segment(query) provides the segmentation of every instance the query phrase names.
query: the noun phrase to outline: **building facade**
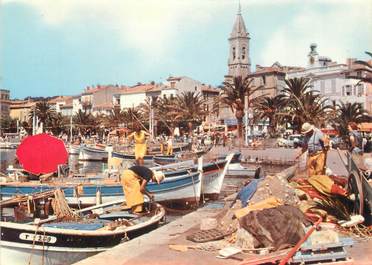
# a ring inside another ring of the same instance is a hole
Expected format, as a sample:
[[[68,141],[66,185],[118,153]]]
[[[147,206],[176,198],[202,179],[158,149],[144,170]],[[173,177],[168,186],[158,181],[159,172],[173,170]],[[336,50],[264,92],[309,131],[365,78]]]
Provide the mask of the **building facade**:
[[[347,103],[359,103],[370,113],[372,113],[372,96],[370,86],[368,83],[361,82],[357,75],[356,76],[350,75],[356,67],[354,63],[355,59],[347,59],[346,63],[338,63],[333,61],[328,57],[318,55],[316,44],[310,44],[310,51],[308,55],[308,64],[305,69],[301,70],[290,71],[287,76],[287,78],[309,78],[313,90],[317,91],[327,99],[327,104],[340,103],[340,102]]]
[[[0,116],[1,118],[5,118],[10,116],[10,91],[5,89],[0,89]]]
[[[28,122],[30,117],[30,114],[32,110],[36,104],[37,103],[29,100],[12,100],[10,103],[10,117],[13,119],[19,120],[21,123],[24,122]]]

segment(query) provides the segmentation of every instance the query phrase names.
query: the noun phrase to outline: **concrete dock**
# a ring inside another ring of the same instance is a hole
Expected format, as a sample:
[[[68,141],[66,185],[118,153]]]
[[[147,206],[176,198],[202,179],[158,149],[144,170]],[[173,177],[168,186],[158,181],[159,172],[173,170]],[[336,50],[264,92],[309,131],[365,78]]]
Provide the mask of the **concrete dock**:
[[[188,265],[233,264],[239,264],[241,261],[234,259],[220,259],[216,258],[217,252],[213,252],[191,249],[185,252],[181,252],[169,249],[169,244],[179,244],[190,245],[195,244],[190,241],[186,240],[186,235],[198,230],[200,226],[200,219],[214,217],[221,211],[215,209],[205,208],[201,208],[196,211],[182,217],[149,233],[119,245],[109,250],[74,264],[77,265],[93,265],[97,264],[116,265],[130,264],[137,265],[146,265],[150,264],[155,265]]]

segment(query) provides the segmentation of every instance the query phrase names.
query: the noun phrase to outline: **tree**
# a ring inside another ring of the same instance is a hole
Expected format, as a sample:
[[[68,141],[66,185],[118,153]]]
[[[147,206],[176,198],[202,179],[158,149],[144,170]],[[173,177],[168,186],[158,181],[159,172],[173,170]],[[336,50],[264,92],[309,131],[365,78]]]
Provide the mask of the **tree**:
[[[360,67],[352,70],[357,71],[364,71],[368,73],[366,76],[362,76],[356,77],[362,82],[372,83],[372,64],[368,61],[358,60],[353,63]],[[371,57],[372,59],[372,53],[366,51],[365,53]],[[354,75],[353,78],[355,78]]]
[[[175,119],[180,122],[184,121],[187,122],[188,129],[189,131],[189,135],[193,134],[192,133],[193,127],[195,123],[201,123],[206,114],[204,107],[205,101],[202,97],[200,93],[198,93],[187,91],[189,92],[183,92],[179,95],[177,95],[175,103],[174,108]]]
[[[326,118],[326,114],[330,107],[327,103],[326,99],[321,96],[317,91],[312,91],[309,78],[292,78],[294,79],[285,80],[287,87],[283,91],[283,98],[285,101],[285,106],[281,113],[277,114],[285,117],[289,120],[292,125],[292,127],[300,131],[303,123],[308,122],[313,124],[319,126],[325,123]]]
[[[351,122],[359,123],[364,122],[368,122],[372,120],[370,116],[369,116],[367,112],[360,103],[346,103],[340,102],[337,106],[337,114],[336,118],[333,123],[333,125],[337,128],[340,133],[340,135],[344,137],[348,135],[348,129],[347,131],[348,123]]]
[[[158,98],[157,103],[157,112],[158,112],[157,116],[159,120],[159,128],[168,130],[171,135],[174,131],[175,126],[176,128],[177,120],[176,115],[177,111],[175,107],[177,103],[176,98],[172,96],[170,97],[162,97]],[[161,125],[165,126],[167,128],[161,128],[162,126]]]
[[[89,113],[86,111],[79,110],[73,117],[73,123],[77,125],[79,129],[79,132],[84,134],[88,131],[90,131],[94,128],[96,124],[95,119],[91,113]]]
[[[51,130],[54,135],[59,135],[61,132],[66,131],[66,127],[67,121],[66,117],[62,116],[62,114],[60,113],[55,113],[50,123],[46,128]]]
[[[42,122],[44,127],[51,127],[54,119],[56,115],[56,113],[54,109],[52,109],[52,107],[46,100],[42,100],[42,101],[36,103],[34,109],[30,112],[29,117],[29,123],[32,124],[33,117],[35,112],[35,114],[41,123]]]
[[[124,122],[128,124],[132,128],[133,128],[135,123],[139,123],[143,124],[144,119],[140,111],[140,108],[136,108],[132,107],[134,108],[128,108],[124,110],[123,111],[123,116]]]
[[[233,83],[225,82],[223,84],[222,92],[220,96],[221,103],[227,105],[232,111],[235,115],[238,125],[238,134],[241,142],[242,138],[242,126],[244,114],[244,110],[245,96],[248,96],[248,100],[251,102],[257,100],[262,96],[253,97],[255,92],[259,90],[263,86],[256,87],[252,85],[253,79],[247,77],[243,79],[239,76],[233,78]]]
[[[125,122],[125,116],[123,111],[119,108],[114,108],[110,111],[109,115],[104,118],[104,123],[109,127],[118,127],[120,123],[121,124]]]
[[[4,132],[13,133],[17,131],[17,121],[8,116],[2,116],[0,120],[0,130],[2,134]]]
[[[279,123],[283,120],[283,116],[278,115],[278,114],[281,110],[283,107],[285,102],[284,97],[284,95],[279,94],[278,96],[272,97],[267,96],[263,97],[259,100],[255,101],[254,105],[255,115],[258,119],[263,120],[268,119],[269,123],[268,132],[270,136],[274,136],[277,127]]]

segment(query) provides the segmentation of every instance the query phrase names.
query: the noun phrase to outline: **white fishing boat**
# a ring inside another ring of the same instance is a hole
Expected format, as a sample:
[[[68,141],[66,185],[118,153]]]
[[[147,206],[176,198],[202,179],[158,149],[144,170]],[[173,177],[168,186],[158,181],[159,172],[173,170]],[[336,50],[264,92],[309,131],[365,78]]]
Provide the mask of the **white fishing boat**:
[[[121,243],[148,232],[158,227],[165,215],[165,210],[161,205],[154,203],[145,205],[147,211],[140,215],[130,213],[127,208],[123,210],[121,205],[124,201],[120,200],[110,203],[96,206],[72,212],[76,218],[72,220],[58,219],[60,217],[54,216],[48,216],[49,212],[44,211],[43,215],[46,219],[35,219],[32,217],[38,209],[34,202],[35,212],[31,214],[26,212],[22,212],[23,217],[9,217],[5,215],[1,216],[0,226],[1,230],[0,253],[0,264],[23,265],[29,264],[68,265],[96,254],[107,250]],[[24,205],[27,205],[27,196],[25,196]],[[2,203],[2,210],[6,204]],[[17,197],[18,206],[20,201]],[[26,222],[29,218],[31,222]]]
[[[69,155],[79,155],[80,153],[80,147],[81,147],[80,145],[76,145],[70,144],[68,147],[68,151]]]
[[[89,146],[87,146],[84,145],[80,147],[79,156],[79,161],[104,161],[108,159],[108,151],[104,149],[106,148],[101,148]]]

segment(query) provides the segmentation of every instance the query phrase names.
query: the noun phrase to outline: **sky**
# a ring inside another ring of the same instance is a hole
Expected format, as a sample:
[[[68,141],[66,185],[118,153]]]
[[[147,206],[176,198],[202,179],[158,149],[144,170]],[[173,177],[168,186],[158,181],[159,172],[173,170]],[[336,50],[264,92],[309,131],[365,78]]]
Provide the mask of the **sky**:
[[[220,85],[227,71],[228,40],[238,9],[239,0],[2,0],[0,11],[0,88],[11,90],[11,98],[21,98],[33,96],[78,95],[87,86],[112,84],[133,85],[139,82],[163,82],[170,76],[187,76],[207,84]],[[335,61],[342,63],[349,57],[367,59],[366,51],[372,51],[372,0],[241,0],[241,10],[247,29],[250,34],[250,54],[253,71],[256,64],[269,66],[277,61],[284,65],[305,66],[310,43],[318,43],[318,54],[331,57]]]

